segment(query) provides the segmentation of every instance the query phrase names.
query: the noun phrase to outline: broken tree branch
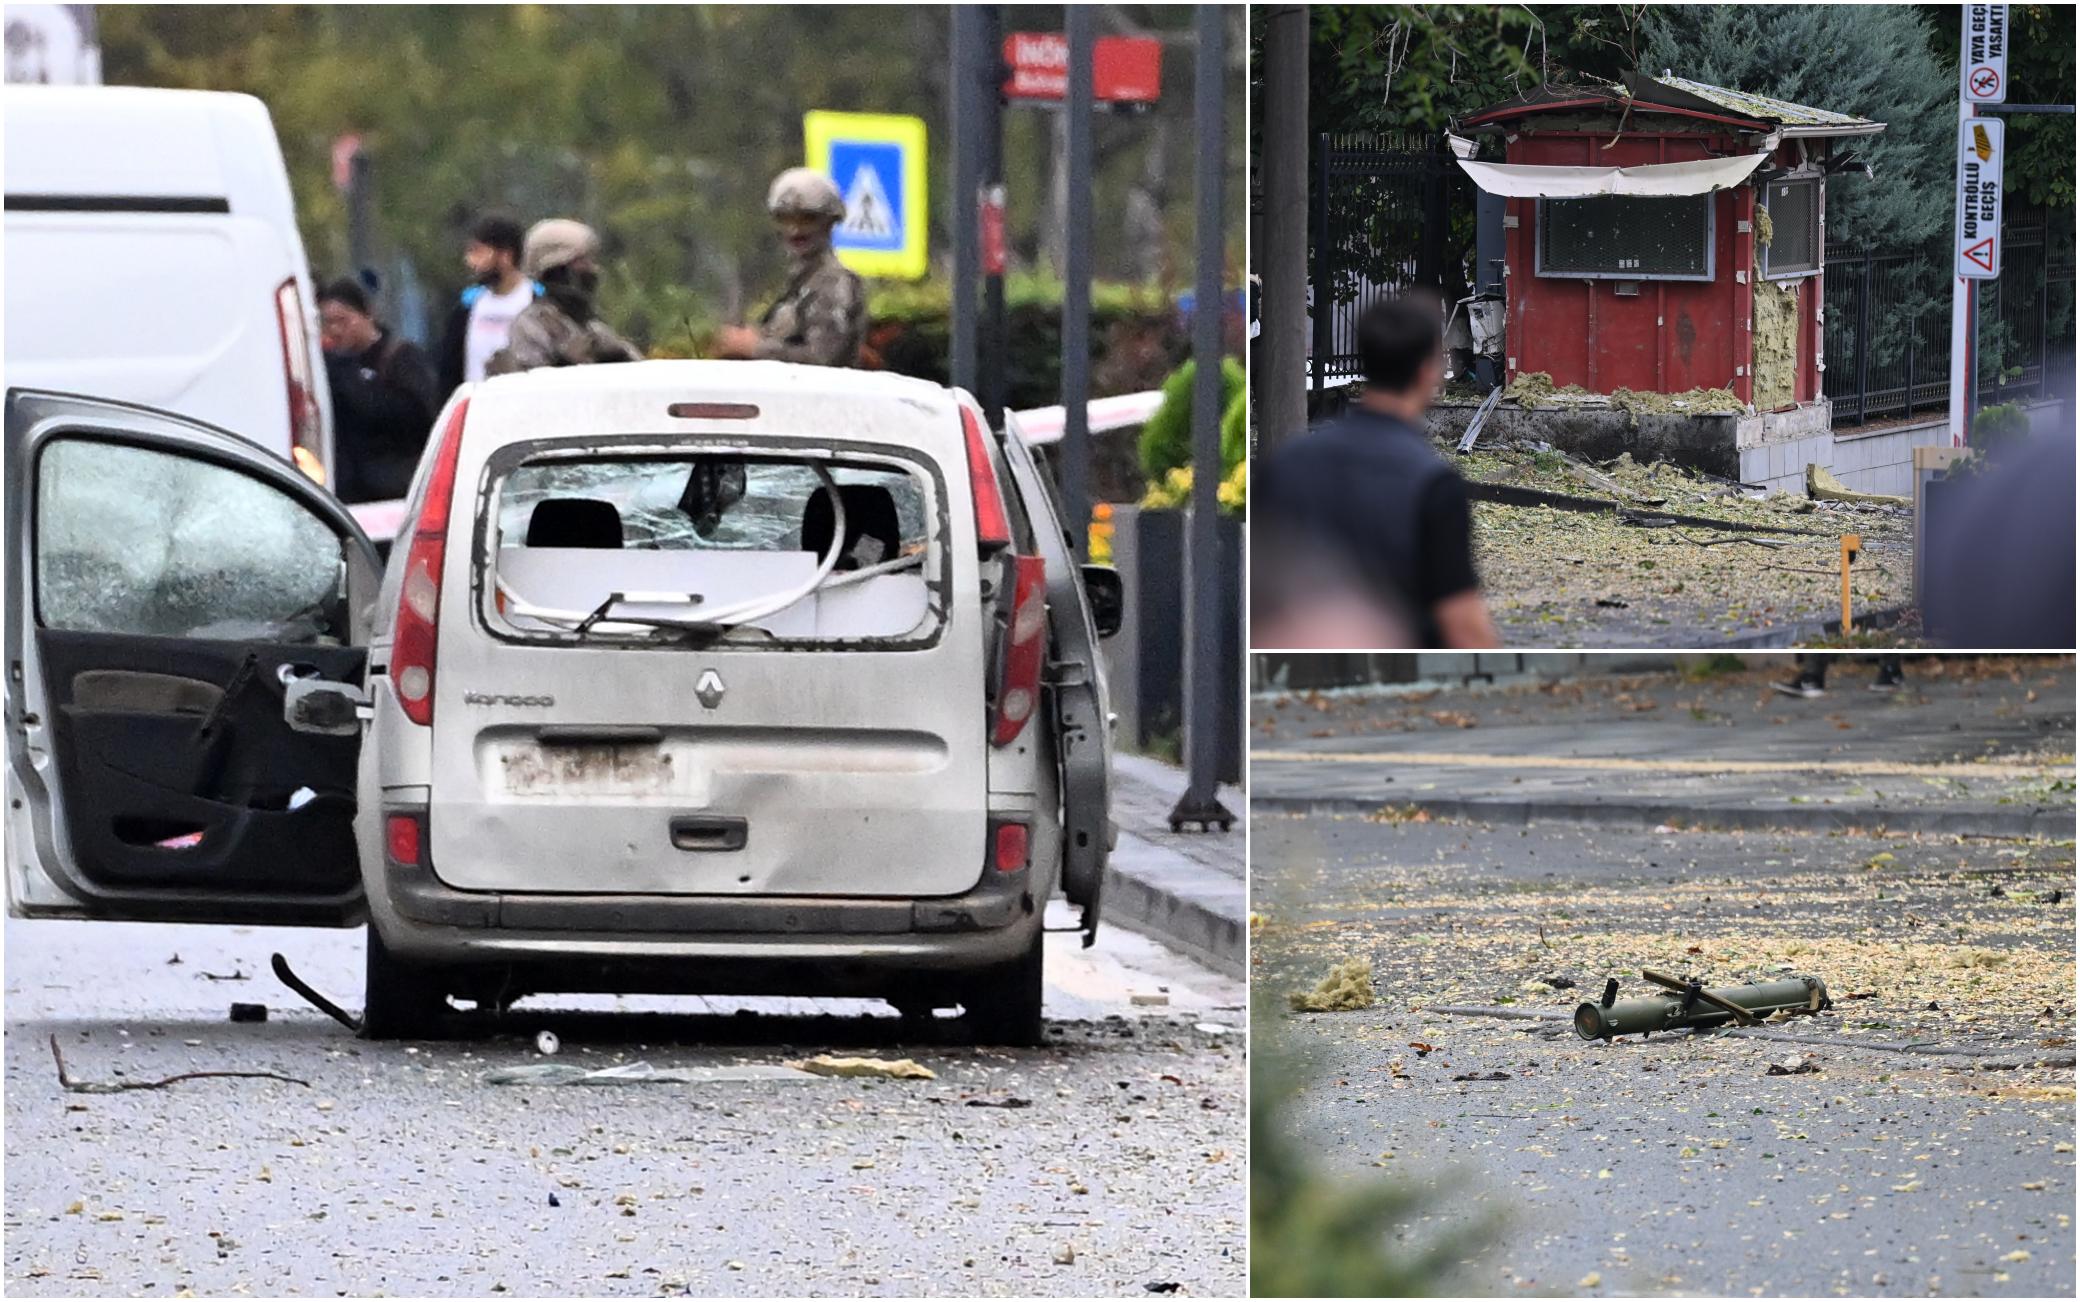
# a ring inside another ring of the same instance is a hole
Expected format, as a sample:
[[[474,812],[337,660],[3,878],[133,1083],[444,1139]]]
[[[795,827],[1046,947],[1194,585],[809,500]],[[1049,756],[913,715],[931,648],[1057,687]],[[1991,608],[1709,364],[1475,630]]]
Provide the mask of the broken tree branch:
[[[74,1081],[69,1074],[56,1036],[54,1032],[48,1039],[53,1054],[59,1083],[69,1093],[107,1094],[135,1090],[158,1089],[189,1080],[211,1078],[254,1078],[278,1080],[309,1088],[310,1082],[271,1071],[210,1070],[182,1073],[152,1081]]]

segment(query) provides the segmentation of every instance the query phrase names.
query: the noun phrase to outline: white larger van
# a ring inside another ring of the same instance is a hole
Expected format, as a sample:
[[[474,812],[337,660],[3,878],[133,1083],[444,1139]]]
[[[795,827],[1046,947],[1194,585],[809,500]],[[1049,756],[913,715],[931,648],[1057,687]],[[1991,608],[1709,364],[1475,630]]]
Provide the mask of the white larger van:
[[[165,410],[241,433],[322,483],[332,463],[331,424],[311,279],[297,228],[288,175],[267,108],[253,96],[154,88],[9,86],[0,95],[5,117],[5,368],[8,385],[123,400]]]

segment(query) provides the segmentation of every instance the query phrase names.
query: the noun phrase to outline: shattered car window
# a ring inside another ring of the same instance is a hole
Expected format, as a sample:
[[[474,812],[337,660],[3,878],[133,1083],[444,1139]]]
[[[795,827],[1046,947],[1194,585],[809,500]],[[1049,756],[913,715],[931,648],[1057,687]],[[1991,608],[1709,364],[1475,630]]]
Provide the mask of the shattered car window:
[[[38,459],[35,545],[37,612],[44,627],[65,631],[116,632],[150,636],[299,643],[338,640],[343,624],[341,541],[329,526],[289,495],[257,479],[223,466],[144,448],[80,439],[62,439],[45,446]]]
[[[738,451],[544,459],[516,466],[497,488],[497,534],[490,613],[512,634],[592,641],[702,630],[700,637],[789,644],[925,638],[939,617],[928,601],[927,565],[945,563],[943,553],[934,560],[931,489],[922,473],[891,460],[848,460]]]
[[[555,508],[538,522],[536,508],[551,498],[608,503],[618,515],[624,549],[802,551],[802,523],[821,481],[813,467],[800,461],[729,459],[718,457],[537,463],[520,466],[507,479],[499,506],[500,538],[505,545],[557,545],[567,540],[556,534]],[[828,467],[835,484],[885,490],[906,547],[920,546],[926,539],[924,496],[915,476],[902,470],[876,466],[832,464]]]

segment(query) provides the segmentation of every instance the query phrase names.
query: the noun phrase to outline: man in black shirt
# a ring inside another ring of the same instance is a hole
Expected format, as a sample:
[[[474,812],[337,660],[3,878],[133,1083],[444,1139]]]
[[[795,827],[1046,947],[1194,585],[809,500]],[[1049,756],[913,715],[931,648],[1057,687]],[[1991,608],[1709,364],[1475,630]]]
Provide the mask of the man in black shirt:
[[[322,288],[318,296],[321,330],[333,408],[336,473],[333,489],[344,503],[401,499],[408,489],[440,404],[433,367],[419,349],[376,322],[366,291],[353,279],[340,279]]]
[[[1417,648],[1475,648],[1496,646],[1498,636],[1487,611],[1472,556],[1470,506],[1462,479],[1432,448],[1422,422],[1443,374],[1439,313],[1434,302],[1406,295],[1377,302],[1359,318],[1356,336],[1366,383],[1352,410],[1279,447],[1257,466],[1252,487],[1253,530],[1262,564],[1253,579],[1253,623],[1261,616],[1285,645],[1399,645]],[[1395,643],[1358,636],[1367,627]],[[1278,645],[1259,636],[1254,646]]]

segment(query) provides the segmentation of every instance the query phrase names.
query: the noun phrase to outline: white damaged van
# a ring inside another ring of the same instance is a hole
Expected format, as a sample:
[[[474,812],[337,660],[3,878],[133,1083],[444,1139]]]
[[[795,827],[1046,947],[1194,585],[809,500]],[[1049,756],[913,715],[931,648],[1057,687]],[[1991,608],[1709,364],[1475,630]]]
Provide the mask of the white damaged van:
[[[429,445],[380,591],[372,552],[341,507],[214,430],[131,408],[21,391],[8,397],[8,497],[9,575],[9,762],[26,804],[11,812],[11,903],[31,915],[349,924],[368,918],[365,1033],[392,1037],[436,1032],[458,998],[492,1009],[540,991],[845,994],[884,997],[908,1016],[961,1007],[978,1039],[1029,1044],[1041,1037],[1042,909],[1059,888],[1095,933],[1109,847],[1110,716],[1097,640],[1117,626],[1123,597],[1113,571],[1074,563],[1044,470],[1020,440],[990,432],[967,394],[885,374],[760,362],[657,362],[536,371],[477,384],[451,400]],[[149,471],[173,487],[166,501],[126,502],[119,485]]]

